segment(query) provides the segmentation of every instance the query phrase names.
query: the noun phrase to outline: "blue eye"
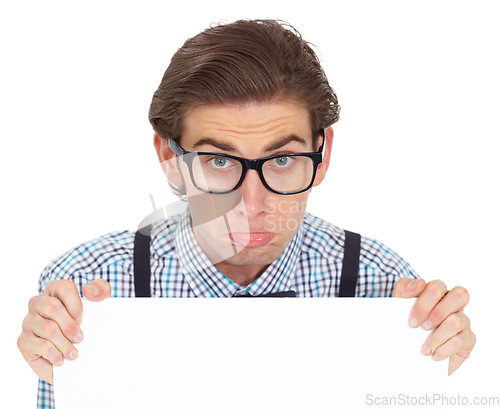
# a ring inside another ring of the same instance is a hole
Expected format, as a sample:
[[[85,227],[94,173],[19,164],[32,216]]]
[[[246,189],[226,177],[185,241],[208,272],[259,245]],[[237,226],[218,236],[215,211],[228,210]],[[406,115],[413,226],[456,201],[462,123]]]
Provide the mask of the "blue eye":
[[[221,169],[225,168],[229,166],[229,162],[227,158],[221,157],[215,157],[211,159],[210,158],[210,163],[215,167]]]
[[[290,160],[289,159],[291,158],[285,157],[279,157],[275,159],[275,162],[278,167],[285,167],[289,164]]]

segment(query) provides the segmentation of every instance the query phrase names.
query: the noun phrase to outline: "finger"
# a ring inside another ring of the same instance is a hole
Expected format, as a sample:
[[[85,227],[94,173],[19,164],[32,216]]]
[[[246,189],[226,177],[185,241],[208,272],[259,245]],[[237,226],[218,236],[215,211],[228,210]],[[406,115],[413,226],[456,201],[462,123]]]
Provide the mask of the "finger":
[[[436,350],[465,329],[468,328],[470,323],[468,317],[462,312],[455,313],[447,317],[440,326],[435,329],[427,338],[422,347],[422,354],[427,355],[433,355]]]
[[[49,320],[56,322],[64,335],[67,339],[75,343],[81,342],[83,339],[83,334],[78,323],[70,316],[66,308],[58,298],[44,295],[35,298],[36,306],[31,310],[35,310],[37,314]]]
[[[24,332],[18,339],[18,346],[23,356],[33,370],[39,377],[47,382],[52,383],[53,372],[52,367],[53,365],[60,366],[64,364],[64,358],[60,351],[49,341],[40,338],[31,333],[30,335]]]
[[[43,357],[43,359],[52,365],[61,366],[64,362],[64,355],[56,348],[54,344],[47,340],[41,338],[32,333],[22,333],[18,340],[18,346],[27,362],[33,362]]]
[[[412,298],[418,296],[422,291],[425,287],[425,280],[421,279],[414,279],[405,277],[397,281],[394,287],[392,296],[400,298]]]
[[[39,378],[53,385],[53,365],[45,359],[39,356],[36,360],[31,361],[27,361],[30,366]]]
[[[32,369],[38,376],[41,379],[50,384],[53,384],[53,365],[43,358],[40,357],[36,360],[28,363]]]
[[[101,301],[111,296],[111,288],[110,284],[106,281],[102,279],[97,279],[92,281],[83,287],[82,291],[85,297],[91,301]]]
[[[450,375],[458,369],[463,362],[468,358],[470,354],[473,349],[476,342],[476,337],[469,327],[462,332],[463,333],[457,334],[462,336],[464,340],[463,342],[463,346],[459,349],[457,353],[452,353],[450,356],[448,370],[448,375]],[[439,354],[436,359],[439,359]],[[436,351],[437,353],[441,347]]]
[[[466,331],[462,331],[451,338],[435,350],[431,358],[438,361],[448,358],[462,350],[466,344],[466,340],[467,336]]]
[[[74,282],[67,280],[59,280],[50,282],[47,286],[44,294],[47,295],[58,298],[62,303],[68,312],[70,316],[78,322],[81,323],[81,319],[83,314],[83,306],[79,292]]]
[[[462,310],[466,306],[469,301],[469,295],[466,289],[462,287],[457,287],[445,293],[445,295],[438,303],[427,318],[422,324],[422,328],[426,330],[430,330],[435,328],[441,324],[448,316]]]
[[[435,280],[428,283],[423,290],[411,310],[410,315],[409,323],[411,327],[417,327],[423,323],[428,317],[433,309],[445,294],[447,289],[445,284],[439,280]]]
[[[49,341],[63,354],[66,359],[75,360],[78,356],[78,351],[74,346],[62,333],[58,325],[55,321],[49,320],[39,315],[32,317],[28,316],[23,323],[23,328],[27,333],[29,328],[33,328],[33,334],[45,340]]]

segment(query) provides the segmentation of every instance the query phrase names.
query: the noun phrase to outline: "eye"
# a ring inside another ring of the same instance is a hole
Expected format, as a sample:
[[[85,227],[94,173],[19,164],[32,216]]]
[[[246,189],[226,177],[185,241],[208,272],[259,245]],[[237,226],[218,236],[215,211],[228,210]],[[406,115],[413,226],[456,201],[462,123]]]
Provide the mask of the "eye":
[[[274,159],[274,162],[277,167],[288,167],[291,162],[291,158],[282,156],[284,157],[278,157]]]
[[[222,157],[214,157],[209,160],[209,161],[215,168],[222,169],[226,168],[230,165],[230,161],[226,158]]]

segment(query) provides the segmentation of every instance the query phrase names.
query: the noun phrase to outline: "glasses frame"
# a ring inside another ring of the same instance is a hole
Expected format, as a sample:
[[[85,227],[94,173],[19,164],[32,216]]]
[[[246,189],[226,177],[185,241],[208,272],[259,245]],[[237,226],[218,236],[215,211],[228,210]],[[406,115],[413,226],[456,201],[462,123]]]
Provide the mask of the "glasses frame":
[[[321,146],[317,152],[312,152],[285,154],[276,155],[255,159],[248,159],[236,156],[221,153],[188,151],[184,150],[175,139],[169,139],[168,143],[171,150],[187,164],[192,182],[195,187],[201,191],[212,194],[226,194],[237,190],[243,182],[248,170],[257,170],[261,181],[268,190],[274,193],[284,195],[289,195],[301,193],[310,189],[313,185],[317,170],[318,165],[323,161],[323,148],[325,141],[325,132],[323,128],[318,131],[322,135],[323,139]],[[313,161],[313,172],[311,181],[307,187],[298,191],[286,192],[282,192],[271,188],[266,181],[262,169],[263,165],[266,161],[282,157],[298,157],[296,156],[307,157]],[[230,190],[222,192],[218,191],[211,191],[200,187],[195,181],[192,168],[192,162],[195,156],[212,156],[226,158],[237,161],[242,164],[242,171],[241,176],[235,187]]]

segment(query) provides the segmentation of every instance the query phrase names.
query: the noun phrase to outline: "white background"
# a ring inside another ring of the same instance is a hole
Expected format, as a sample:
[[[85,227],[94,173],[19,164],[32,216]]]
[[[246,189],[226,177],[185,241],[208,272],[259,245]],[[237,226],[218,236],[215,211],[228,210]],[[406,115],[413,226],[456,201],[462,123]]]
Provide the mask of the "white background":
[[[326,181],[311,194],[309,211],[338,225],[384,242],[405,258],[427,280],[440,278],[451,287],[462,284],[472,293],[468,312],[479,341],[470,359],[450,380],[450,390],[466,395],[499,395],[497,379],[498,355],[498,289],[500,284],[498,263],[498,207],[500,80],[498,11],[494,1],[317,1],[281,2],[255,1],[244,3],[214,0],[206,3],[155,1],[13,2],[0,5],[1,66],[0,85],[1,119],[0,123],[1,227],[2,320],[0,385],[2,402],[16,401],[8,407],[24,408],[35,407],[36,379],[15,346],[29,298],[37,292],[38,274],[47,263],[75,245],[113,230],[134,229],[142,218],[152,211],[150,193],[158,206],[174,201],[158,165],[152,142],[153,134],[147,119],[148,106],[173,53],[186,40],[214,22],[244,18],[276,18],[287,20],[318,48],[326,72],[342,106],[340,123],[336,124],[332,167]]]

